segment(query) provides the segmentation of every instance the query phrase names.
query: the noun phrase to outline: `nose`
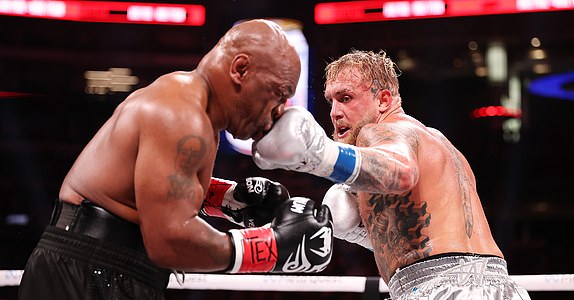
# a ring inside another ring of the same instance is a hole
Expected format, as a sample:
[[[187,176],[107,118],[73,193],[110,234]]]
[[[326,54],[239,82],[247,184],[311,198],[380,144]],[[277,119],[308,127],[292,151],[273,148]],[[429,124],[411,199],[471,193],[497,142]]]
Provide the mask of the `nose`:
[[[282,116],[285,110],[285,104],[283,103],[273,108],[273,109],[271,112],[271,116],[272,120],[265,125],[264,130],[266,132],[270,130],[275,122]]]
[[[331,105],[330,116],[333,121],[334,121],[343,117],[343,114],[341,109],[341,105],[340,103],[336,101],[332,101]]]
[[[272,117],[273,121],[275,121],[280,118],[283,114],[285,110],[285,104],[283,103],[275,107],[272,112]]]

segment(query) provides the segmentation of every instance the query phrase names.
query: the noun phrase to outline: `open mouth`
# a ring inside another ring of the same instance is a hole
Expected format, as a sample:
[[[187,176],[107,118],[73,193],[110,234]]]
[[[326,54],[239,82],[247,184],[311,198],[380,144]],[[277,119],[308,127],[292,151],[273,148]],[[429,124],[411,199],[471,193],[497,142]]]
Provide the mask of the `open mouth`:
[[[336,132],[338,137],[340,138],[346,135],[346,133],[351,129],[348,127],[344,126],[340,126],[339,128],[338,126]]]

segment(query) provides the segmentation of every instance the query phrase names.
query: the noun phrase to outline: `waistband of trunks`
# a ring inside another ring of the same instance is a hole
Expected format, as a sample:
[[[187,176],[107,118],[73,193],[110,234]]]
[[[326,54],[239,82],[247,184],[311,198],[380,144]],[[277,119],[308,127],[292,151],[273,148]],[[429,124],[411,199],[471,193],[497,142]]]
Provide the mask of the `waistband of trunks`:
[[[507,265],[505,260],[497,256],[468,253],[447,253],[429,257],[429,258],[398,269],[388,283],[390,294],[394,296],[410,291],[417,286],[429,280],[439,277],[459,284],[488,282],[490,280],[497,280],[502,276],[508,276]]]
[[[115,215],[103,208],[88,200],[84,200],[79,206],[58,200],[55,206],[50,224],[65,231],[77,233],[110,243],[119,246],[128,248],[145,253],[145,248],[143,242],[142,235],[138,224],[132,223]]]

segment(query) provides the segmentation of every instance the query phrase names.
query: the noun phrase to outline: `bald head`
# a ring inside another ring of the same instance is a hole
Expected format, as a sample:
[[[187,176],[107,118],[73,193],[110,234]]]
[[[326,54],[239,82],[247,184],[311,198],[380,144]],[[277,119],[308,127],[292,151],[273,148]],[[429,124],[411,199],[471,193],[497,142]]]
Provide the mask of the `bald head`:
[[[222,37],[211,51],[202,59],[197,69],[207,80],[210,90],[210,102],[219,107],[226,107],[227,129],[235,136],[241,138],[248,138],[265,131],[282,113],[285,104],[295,93],[301,70],[301,63],[296,50],[290,43],[284,31],[277,23],[266,20],[259,19],[243,22],[233,27]],[[252,121],[246,115],[253,115]]]
[[[242,51],[249,49],[254,50],[261,47],[269,47],[275,45],[287,46],[288,41],[283,31],[279,25],[271,21],[259,19],[243,22],[233,27],[221,38],[218,44],[221,47],[231,51],[235,50]]]
[[[280,68],[285,67],[298,70],[300,69],[300,63],[299,58],[295,49],[288,40],[282,28],[276,23],[271,21],[260,19],[256,19],[241,23],[233,27],[221,38],[216,47],[220,48],[222,52],[229,56],[233,56],[242,53],[250,55],[256,64],[272,64]]]
[[[238,56],[247,56],[249,61],[249,67],[258,72],[261,70],[269,70],[280,81],[284,81],[284,92],[285,96],[289,97],[294,93],[301,69],[299,57],[295,48],[288,40],[284,31],[277,23],[268,20],[258,19],[243,22],[231,28],[218,42],[214,48],[208,55],[212,63],[216,63],[223,66],[228,63],[233,64],[235,60]]]

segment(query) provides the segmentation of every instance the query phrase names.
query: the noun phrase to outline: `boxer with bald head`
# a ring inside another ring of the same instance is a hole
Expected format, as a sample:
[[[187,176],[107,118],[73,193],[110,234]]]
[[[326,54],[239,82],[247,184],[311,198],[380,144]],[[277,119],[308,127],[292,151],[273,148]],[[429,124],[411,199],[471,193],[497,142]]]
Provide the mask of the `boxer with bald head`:
[[[300,62],[296,51],[277,24],[263,20],[251,20],[231,28],[205,56],[194,71],[165,74],[149,85],[134,92],[121,103],[80,154],[61,185],[58,202],[49,225],[27,263],[19,291],[19,299],[162,299],[171,270],[190,272],[317,272],[325,268],[331,257],[331,218],[327,206],[316,206],[311,198],[289,198],[289,194],[281,184],[259,177],[251,177],[240,183],[213,178],[212,174],[221,130],[228,130],[235,138],[259,140],[283,113],[287,99],[294,95],[300,72]],[[243,226],[258,226],[271,222],[269,226],[219,231],[201,218],[200,214],[223,217]],[[288,259],[296,253],[305,259],[306,264]]]
[[[326,68],[325,98],[331,105],[330,115],[334,130],[333,139],[329,139],[310,113],[302,108],[288,108],[269,133],[254,145],[254,161],[264,169],[280,168],[305,172],[328,178],[337,183],[326,193],[323,203],[331,207],[334,223],[334,236],[360,245],[372,250],[380,274],[388,285],[392,299],[530,299],[525,290],[515,284],[509,276],[503,255],[492,236],[477,190],[473,171],[462,153],[439,131],[428,127],[405,113],[402,107],[395,64],[384,52],[354,51],[330,63]]]

